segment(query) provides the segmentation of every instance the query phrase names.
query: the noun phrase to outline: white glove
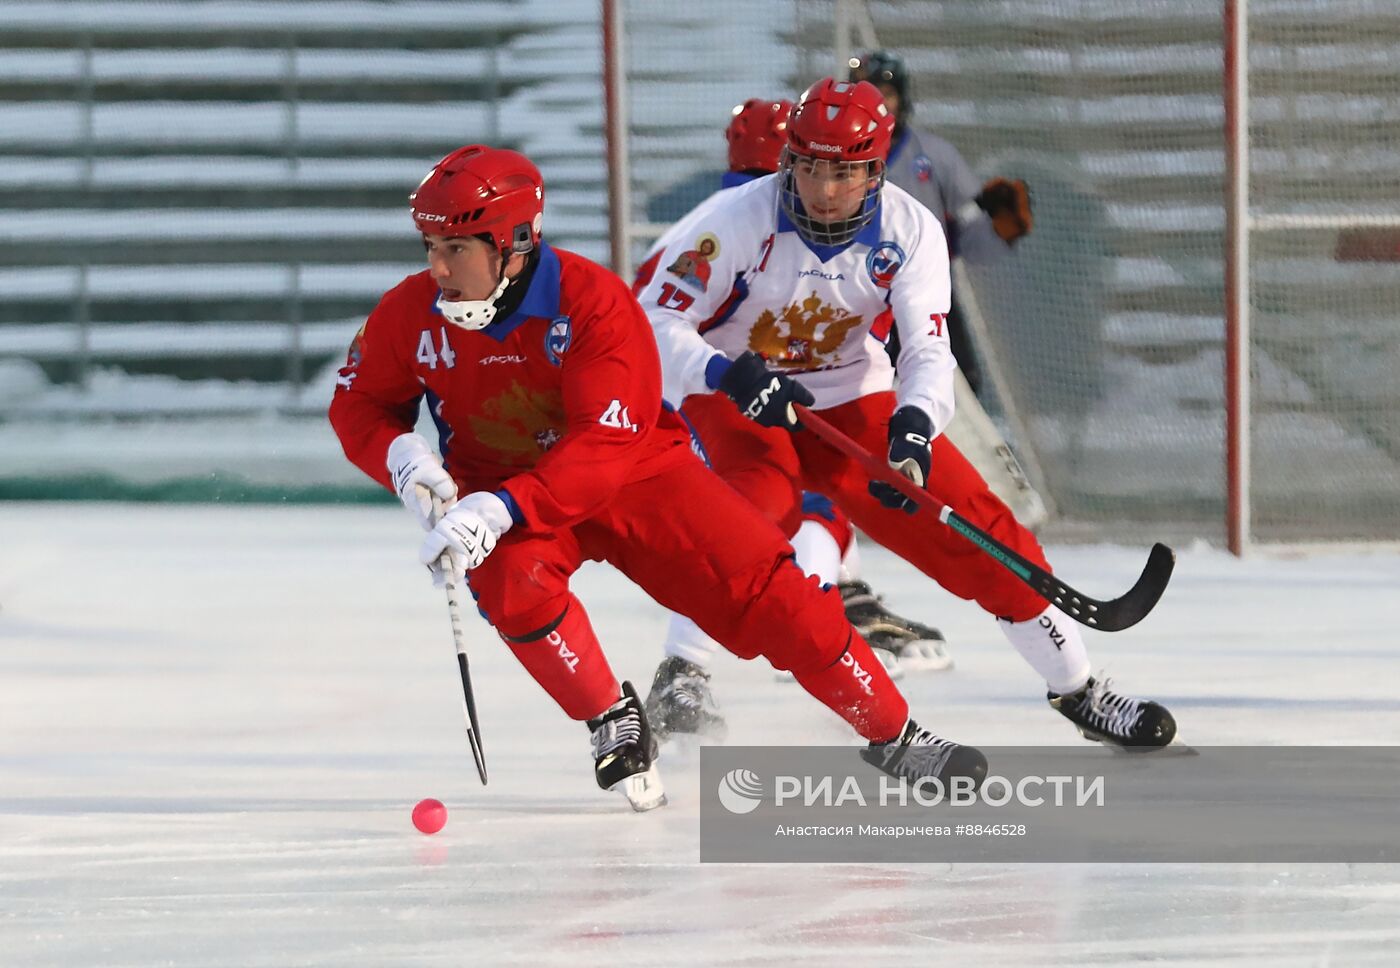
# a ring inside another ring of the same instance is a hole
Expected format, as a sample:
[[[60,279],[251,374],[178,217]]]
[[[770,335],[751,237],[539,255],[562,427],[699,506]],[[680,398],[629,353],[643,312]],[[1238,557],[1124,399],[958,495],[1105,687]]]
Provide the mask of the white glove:
[[[495,493],[480,491],[469,494],[444,514],[424,540],[420,550],[420,560],[432,570],[434,584],[440,587],[446,582],[441,560],[445,553],[449,558],[456,584],[459,588],[465,580],[465,573],[479,566],[495,547],[498,539],[514,524],[507,506]]]
[[[388,450],[386,463],[396,492],[407,509],[417,517],[422,528],[426,531],[433,527],[433,497],[436,496],[445,503],[450,503],[457,498],[457,487],[426,440],[418,434],[407,433],[393,439]]]

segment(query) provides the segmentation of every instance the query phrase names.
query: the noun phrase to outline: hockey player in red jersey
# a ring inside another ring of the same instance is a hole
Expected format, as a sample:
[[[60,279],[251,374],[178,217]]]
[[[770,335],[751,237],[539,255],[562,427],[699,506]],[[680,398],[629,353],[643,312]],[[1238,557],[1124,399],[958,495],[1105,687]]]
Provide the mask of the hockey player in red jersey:
[[[802,491],[818,491],[844,510],[859,528],[961,597],[975,601],[993,616],[1014,647],[1047,682],[1049,703],[1091,739],[1121,746],[1160,746],[1172,741],[1176,725],[1162,705],[1116,693],[1094,677],[1076,624],[970,543],[887,484],[871,482],[859,465],[799,428],[792,403],[807,404],[869,451],[886,453],[889,464],[992,537],[1048,570],[1039,545],[944,434],[952,416],[954,364],[945,324],[950,298],[948,247],[934,214],[884,177],[894,120],[876,86],[827,78],[808,88],[791,115],[780,171],[710,197],[670,231],[673,244],[658,254],[656,266],[666,267],[679,247],[700,236],[713,238],[712,278],[729,282],[700,292],[672,273],[658,269],[639,296],[657,334],[663,365],[663,392],[695,425],[715,469],[790,535],[802,520]],[[898,388],[883,344],[893,326],[901,333]]]
[[[609,561],[664,606],[693,618],[705,632],[745,659],[762,655],[848,722],[870,744],[861,753],[870,763],[900,777],[982,775],[986,762],[979,752],[941,739],[909,720],[906,702],[847,620],[835,589],[822,589],[797,569],[781,532],[695,458],[683,421],[662,403],[659,361],[651,327],[625,282],[590,261],[542,241],[543,184],[535,165],[515,152],[477,145],[455,150],[432,169],[409,199],[429,268],[407,278],[383,297],[354,341],[329,412],[348,459],[400,498],[428,532],[420,550],[421,561],[438,570],[444,552],[505,644],[567,715],[589,725],[599,786],[623,791],[639,810],[664,802],[648,725],[634,688],[615,679],[581,604],[570,591],[569,578],[584,560]],[[412,428],[425,401],[438,428],[441,460]],[[432,520],[433,496],[451,505],[440,519]]]

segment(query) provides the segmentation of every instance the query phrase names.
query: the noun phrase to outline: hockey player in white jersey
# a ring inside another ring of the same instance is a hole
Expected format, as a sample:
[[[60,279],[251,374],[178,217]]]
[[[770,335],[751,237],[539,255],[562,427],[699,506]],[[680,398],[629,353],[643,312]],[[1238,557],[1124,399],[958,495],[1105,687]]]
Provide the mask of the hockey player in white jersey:
[[[954,363],[945,327],[950,298],[948,247],[942,228],[930,210],[884,178],[894,120],[875,86],[826,78],[807,90],[793,111],[780,172],[714,195],[679,223],[640,299],[656,333],[663,364],[663,397],[683,402],[716,470],[791,536],[801,522],[803,489],[821,493],[842,509],[859,528],[964,599],[974,600],[994,617],[1014,647],[1047,683],[1049,703],[1091,739],[1123,746],[1163,746],[1175,735],[1175,722],[1161,705],[1115,693],[1094,678],[1078,626],[988,556],[888,485],[871,482],[860,466],[801,429],[793,405],[806,404],[869,450],[887,453],[889,464],[998,541],[1048,570],[1041,547],[942,433],[952,417]],[[901,335],[898,390],[884,343],[895,326]]]
[[[900,679],[905,671],[931,671],[948,669],[954,664],[941,631],[893,612],[861,576],[859,548],[855,531],[846,515],[826,497],[812,492],[803,494],[803,519],[792,539],[798,564],[825,583],[837,582],[848,620],[865,637],[893,680]],[[663,658],[654,675],[646,703],[647,717],[658,739],[674,734],[699,734],[721,739],[726,727],[710,687],[709,665],[720,648],[689,619],[674,612],[669,620]],[[793,105],[789,100],[752,98],[734,108],[725,132],[729,168],[721,178],[721,188],[732,188],[776,171],[787,139],[787,124]],[[674,241],[669,233],[662,235],[638,271],[633,292],[641,292],[654,275],[660,254]],[[695,438],[697,450],[704,459],[703,442]],[[839,560],[831,558],[831,550],[839,552]]]

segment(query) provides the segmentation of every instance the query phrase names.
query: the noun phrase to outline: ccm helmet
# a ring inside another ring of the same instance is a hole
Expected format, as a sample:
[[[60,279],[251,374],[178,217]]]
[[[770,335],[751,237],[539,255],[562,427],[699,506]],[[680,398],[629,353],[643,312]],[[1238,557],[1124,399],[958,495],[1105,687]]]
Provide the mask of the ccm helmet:
[[[511,255],[531,253],[540,243],[544,195],[542,177],[534,164],[518,152],[481,145],[471,145],[456,150],[438,162],[409,197],[411,213],[416,226],[422,234],[449,237],[479,237],[491,244],[502,256],[501,278],[495,291],[486,300],[445,301],[440,295],[437,306],[447,320],[468,329],[480,329],[490,324],[496,313],[495,303],[509,284],[504,271]]]

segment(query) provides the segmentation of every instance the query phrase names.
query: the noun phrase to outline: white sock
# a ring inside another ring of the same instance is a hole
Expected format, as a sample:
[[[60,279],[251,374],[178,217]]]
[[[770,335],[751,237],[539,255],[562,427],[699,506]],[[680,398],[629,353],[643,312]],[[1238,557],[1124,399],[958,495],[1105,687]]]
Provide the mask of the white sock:
[[[665,655],[678,657],[704,668],[708,667],[710,661],[719,648],[719,644],[707,635],[690,619],[678,613],[672,612],[664,647]]]
[[[843,582],[859,580],[861,573],[861,558],[857,539],[853,534],[841,562],[839,580]]]
[[[823,585],[836,584],[841,568],[841,551],[830,531],[815,521],[808,520],[803,522],[792,539],[798,565],[810,576],[816,576]]]
[[[1010,642],[1035,671],[1045,679],[1050,690],[1058,694],[1074,693],[1083,688],[1091,674],[1090,662],[1077,624],[1054,606],[1049,606],[1042,614],[1030,620],[1014,623],[998,618],[997,622]]]

